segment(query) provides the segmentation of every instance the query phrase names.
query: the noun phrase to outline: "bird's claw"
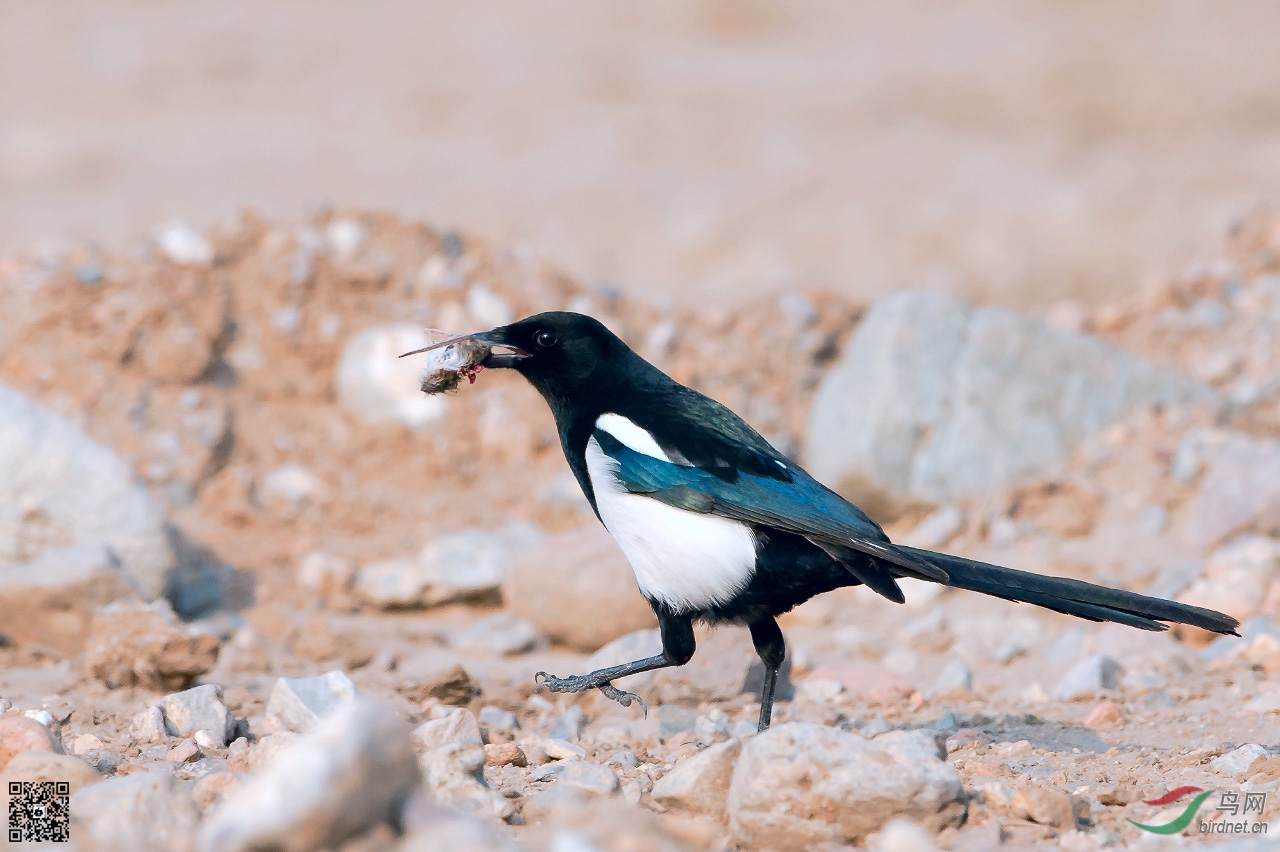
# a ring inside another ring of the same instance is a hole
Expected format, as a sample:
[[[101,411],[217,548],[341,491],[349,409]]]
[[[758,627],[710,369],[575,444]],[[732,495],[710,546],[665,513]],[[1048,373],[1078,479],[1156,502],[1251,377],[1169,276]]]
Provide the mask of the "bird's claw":
[[[580,693],[594,686],[587,676],[576,676],[561,678],[542,671],[535,674],[535,683],[539,686],[545,687],[553,693]]]
[[[647,705],[644,700],[635,694],[621,690],[606,682],[597,688],[608,698],[618,702],[622,707],[629,707],[633,701],[639,704],[646,719],[648,710]]]
[[[617,702],[624,707],[629,707],[634,702],[638,703],[642,709],[646,718],[648,711],[647,704],[638,695],[618,689],[609,682],[598,683],[593,681],[590,675],[585,675],[562,678],[540,671],[535,674],[535,684],[540,687],[545,687],[552,693],[580,693],[593,687],[597,688],[608,698]]]

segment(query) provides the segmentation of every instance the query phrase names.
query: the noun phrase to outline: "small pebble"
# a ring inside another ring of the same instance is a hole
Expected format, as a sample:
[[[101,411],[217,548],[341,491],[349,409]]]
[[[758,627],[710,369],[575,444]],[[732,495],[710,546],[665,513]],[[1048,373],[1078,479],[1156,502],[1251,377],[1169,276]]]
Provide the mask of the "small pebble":
[[[522,767],[527,765],[527,759],[519,746],[514,743],[501,743],[484,745],[486,766],[496,767],[510,765]]]
[[[1118,704],[1108,701],[1102,701],[1093,707],[1084,720],[1084,726],[1092,728],[1106,726],[1123,721],[1123,710]]]
[[[194,761],[200,758],[200,750],[193,738],[184,739],[184,740],[177,745],[170,749],[165,757],[166,760],[173,763],[185,763]]]
[[[30,709],[23,712],[24,717],[31,719],[48,728],[53,725],[53,715],[46,710],[40,710]]]
[[[638,758],[631,751],[622,751],[613,755],[606,761],[606,765],[615,765],[624,769],[631,769],[637,767],[639,764]]]

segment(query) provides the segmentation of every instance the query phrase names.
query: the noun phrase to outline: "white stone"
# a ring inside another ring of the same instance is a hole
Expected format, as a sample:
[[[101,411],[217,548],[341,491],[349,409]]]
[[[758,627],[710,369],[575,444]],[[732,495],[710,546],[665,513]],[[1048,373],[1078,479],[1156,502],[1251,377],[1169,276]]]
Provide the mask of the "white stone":
[[[1160,403],[1218,403],[1216,394],[1184,376],[1129,355],[1091,337],[1054,328],[999,307],[972,307],[953,297],[931,293],[905,293],[877,302],[859,325],[838,364],[825,377],[815,397],[808,428],[808,468],[814,475],[865,507],[904,505],[909,502],[946,503],[993,491],[1016,478],[1040,473],[1061,462],[1083,439],[1137,409]]]
[[[427,346],[430,341],[423,330],[407,323],[366,328],[349,339],[338,361],[335,380],[338,402],[344,410],[364,423],[373,424],[400,422],[414,429],[421,429],[441,422],[448,410],[444,396],[425,396],[421,390],[426,354],[400,358],[402,354]]]
[[[1052,696],[1055,700],[1068,701],[1092,695],[1100,690],[1113,690],[1118,688],[1123,669],[1119,663],[1107,656],[1095,654],[1076,663],[1066,672],[1052,691]]]
[[[796,683],[796,699],[818,702],[825,702],[833,700],[841,694],[844,690],[843,684],[835,680],[823,678],[814,678],[810,677]]]
[[[168,736],[162,711],[157,705],[145,709],[134,716],[131,721],[130,734],[135,741],[142,743],[164,742]]]
[[[707,815],[718,821],[723,819],[734,766],[741,752],[742,744],[737,739],[713,745],[676,763],[672,770],[655,782],[651,794],[651,800],[670,809],[700,815]]]
[[[257,778],[249,778],[230,790],[198,834],[200,852],[242,852],[268,848],[291,852],[337,848],[376,825],[398,820],[400,807],[421,782],[418,767],[412,751],[407,725],[388,705],[365,697],[347,702],[312,729],[289,744]]]
[[[893,731],[872,740],[811,723],[780,724],[751,739],[744,747],[733,774],[728,803],[730,832],[738,844],[753,848],[812,848],[825,843],[857,844],[897,816],[919,822],[935,832],[964,818],[961,782],[956,769],[942,759],[942,751],[932,734],[921,731]]]
[[[873,848],[879,852],[935,852],[937,848],[934,842],[932,834],[917,824],[907,820],[896,819],[891,821],[879,832],[878,841]]]
[[[363,246],[367,238],[365,230],[361,224],[352,219],[337,219],[330,223],[325,233],[326,240],[336,256],[341,260],[350,260]]]
[[[471,528],[440,536],[427,544],[416,558],[390,560],[363,565],[356,574],[354,587],[357,594],[367,602],[386,608],[404,608],[428,606],[494,594],[498,591],[504,578],[507,563],[541,538],[541,531],[528,523],[514,523],[496,530]]]
[[[305,678],[278,678],[267,701],[266,715],[276,717],[291,731],[304,732],[319,722],[322,717],[355,698],[357,689],[346,674],[340,670],[331,670],[323,675]]]
[[[163,228],[158,237],[159,246],[166,256],[176,263],[194,266],[205,266],[212,262],[214,255],[214,249],[211,243],[198,231],[186,223],[174,222]]]
[[[113,451],[95,442],[67,420],[40,407],[6,386],[0,383],[0,565],[25,562],[41,555],[52,544],[105,543],[141,596],[149,600],[160,594],[175,563],[161,508],[144,487],[138,485],[128,464]]]
[[[318,496],[323,486],[319,478],[306,467],[296,464],[290,464],[275,469],[268,473],[259,486],[257,498],[261,504],[268,507],[278,506],[289,511],[297,511],[302,505]]]
[[[972,673],[969,668],[961,659],[951,659],[945,665],[926,694],[929,697],[940,696],[960,692],[968,692],[972,690]]]
[[[450,646],[458,649],[507,656],[519,655],[535,649],[539,641],[537,629],[529,622],[504,611],[486,616],[461,629],[452,632],[446,637]]]
[[[1211,770],[1220,774],[1237,778],[1243,776],[1256,761],[1269,757],[1267,750],[1261,745],[1254,743],[1247,743],[1213,760],[1208,766]]]
[[[206,684],[165,696],[158,705],[163,713],[167,734],[179,737],[190,737],[200,730],[206,730],[219,739],[218,745],[224,746],[232,739],[235,728],[235,720],[221,700],[221,690],[213,684]]]
[[[49,711],[41,709],[28,709],[23,712],[24,717],[37,722],[47,728],[51,728],[54,724],[54,720],[52,715]]]
[[[619,780],[615,772],[609,767],[585,760],[570,760],[558,765],[562,768],[556,775],[557,783],[570,785],[583,788],[599,795],[609,795],[618,791],[620,787]]]
[[[227,744],[221,740],[221,732],[216,732],[204,729],[196,731],[193,737],[194,742],[203,750],[206,750],[223,747]]]

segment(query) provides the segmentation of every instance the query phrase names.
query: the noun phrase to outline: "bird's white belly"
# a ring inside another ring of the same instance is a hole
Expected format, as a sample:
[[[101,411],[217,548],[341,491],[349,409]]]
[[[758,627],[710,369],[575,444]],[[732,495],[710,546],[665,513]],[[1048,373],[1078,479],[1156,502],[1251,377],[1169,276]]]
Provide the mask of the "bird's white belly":
[[[587,467],[601,520],[631,564],[642,593],[665,604],[677,612],[690,612],[728,601],[745,588],[755,570],[755,535],[745,524],[712,515],[694,513],[672,507],[650,497],[627,492],[616,480],[616,463],[603,452],[593,437],[586,446]]]

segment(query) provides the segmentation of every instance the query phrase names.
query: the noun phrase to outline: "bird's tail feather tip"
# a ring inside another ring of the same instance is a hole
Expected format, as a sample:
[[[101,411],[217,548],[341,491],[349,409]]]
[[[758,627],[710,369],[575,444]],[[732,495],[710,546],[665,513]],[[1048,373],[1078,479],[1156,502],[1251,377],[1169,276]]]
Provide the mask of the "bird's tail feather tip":
[[[1238,636],[1239,621],[1226,614],[1208,609],[1071,579],[1020,571],[960,557],[907,547],[901,547],[914,557],[929,561],[947,572],[949,579],[946,585],[1028,603],[1094,621],[1110,621],[1148,630],[1166,630],[1164,622],[1194,626],[1219,634]]]

